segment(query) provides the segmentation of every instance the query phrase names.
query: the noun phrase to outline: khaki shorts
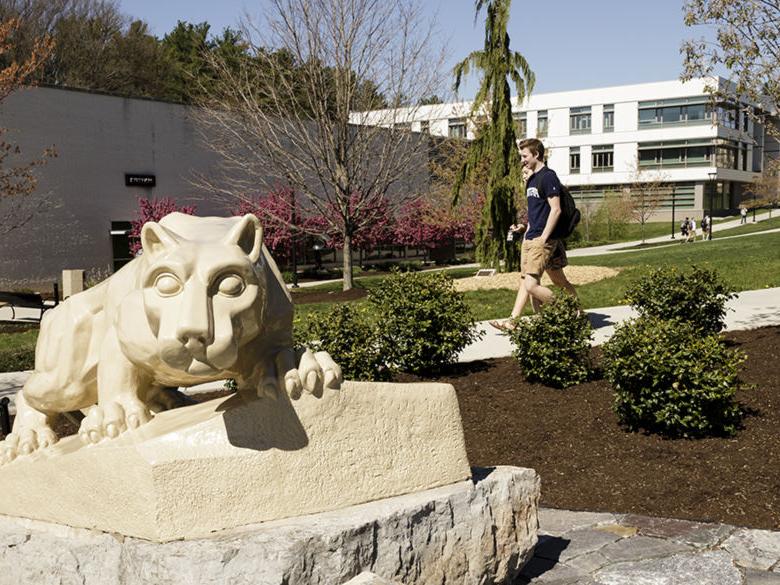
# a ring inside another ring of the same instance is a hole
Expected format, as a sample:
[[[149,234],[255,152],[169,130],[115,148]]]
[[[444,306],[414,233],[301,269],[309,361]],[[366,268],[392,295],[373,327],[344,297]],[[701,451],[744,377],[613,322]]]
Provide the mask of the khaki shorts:
[[[561,269],[568,265],[568,260],[566,255],[565,246],[561,240],[549,240],[543,247],[539,238],[531,240],[523,240],[521,251],[521,275],[529,274],[540,278],[545,270],[556,269]]]

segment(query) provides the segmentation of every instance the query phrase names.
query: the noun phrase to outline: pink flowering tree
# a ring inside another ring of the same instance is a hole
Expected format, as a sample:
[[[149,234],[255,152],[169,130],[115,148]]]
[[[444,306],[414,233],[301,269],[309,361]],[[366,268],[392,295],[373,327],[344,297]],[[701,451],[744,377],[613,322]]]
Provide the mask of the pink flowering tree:
[[[243,215],[251,213],[258,217],[263,228],[263,242],[275,258],[285,262],[291,257],[293,234],[298,235],[307,231],[307,217],[294,199],[294,193],[290,187],[277,187],[264,195],[242,199],[237,208],[232,210],[234,215]]]
[[[479,198],[463,203],[454,209],[444,201],[437,201],[430,198],[419,198],[405,204],[401,209],[395,225],[395,241],[401,244],[432,249],[448,244],[456,240],[461,240],[471,244],[474,240],[475,228],[481,211],[481,204]]]
[[[371,250],[381,245],[394,243],[394,222],[387,198],[383,196],[366,198],[354,193],[350,199],[347,215],[352,218],[351,242],[354,249],[365,251]],[[319,214],[310,217],[305,224],[306,230],[310,233],[320,235],[324,239],[327,246],[333,248],[341,248],[344,244],[344,237],[342,232],[334,227],[323,214]],[[339,214],[338,210],[330,209],[328,215],[332,216]]]
[[[149,199],[144,197],[139,197],[138,202],[139,207],[136,218],[131,223],[131,229],[129,234],[130,246],[130,251],[135,257],[141,248],[140,236],[143,225],[150,221],[156,222],[162,219],[166,215],[173,212],[179,212],[192,215],[196,210],[196,206],[178,206],[175,201],[169,198],[156,199],[158,198]]]

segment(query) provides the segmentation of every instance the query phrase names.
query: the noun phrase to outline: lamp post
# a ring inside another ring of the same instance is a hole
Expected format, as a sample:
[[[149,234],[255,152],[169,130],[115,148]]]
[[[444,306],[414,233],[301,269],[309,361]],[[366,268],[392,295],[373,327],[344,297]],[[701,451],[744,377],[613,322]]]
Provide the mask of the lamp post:
[[[676,196],[675,191],[673,186],[672,189],[672,207],[671,230],[671,239],[675,239],[676,226],[675,215],[675,208]]]
[[[294,189],[290,189],[291,209],[291,224],[290,229],[291,251],[292,277],[291,288],[298,288],[297,264],[296,241],[296,208],[295,193]]]
[[[756,196],[754,191],[752,194],[753,196],[752,213],[753,217],[752,220],[755,224],[756,220]]]
[[[713,212],[714,208],[713,204],[714,200],[714,194],[716,185],[717,171],[712,172],[708,173],[710,190],[710,207],[708,231],[708,235],[707,239],[710,240],[712,239],[712,235],[714,220],[714,214]]]

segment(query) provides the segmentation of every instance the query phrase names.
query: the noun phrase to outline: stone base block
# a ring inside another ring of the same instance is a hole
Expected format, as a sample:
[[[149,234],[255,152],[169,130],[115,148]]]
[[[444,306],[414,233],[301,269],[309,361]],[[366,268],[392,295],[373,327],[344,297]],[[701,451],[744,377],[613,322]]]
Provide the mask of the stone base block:
[[[157,541],[202,537],[223,529],[305,514],[315,513],[458,482],[470,476],[455,389],[446,384],[401,384],[346,382],[340,390],[327,390],[321,398],[307,394],[293,402],[286,397],[251,399],[236,395],[157,414],[150,422],[117,438],[85,447],[78,437],[69,437],[49,448],[0,467],[0,513],[122,534]]]
[[[474,480],[354,506],[338,510],[228,530],[206,538],[160,543],[16,518],[0,517],[0,585],[43,583],[79,583],[85,585],[223,585],[341,585],[365,574],[356,581],[401,583],[405,585],[498,584],[511,582],[531,555],[537,539],[539,479],[534,470],[510,467],[474,470]]]

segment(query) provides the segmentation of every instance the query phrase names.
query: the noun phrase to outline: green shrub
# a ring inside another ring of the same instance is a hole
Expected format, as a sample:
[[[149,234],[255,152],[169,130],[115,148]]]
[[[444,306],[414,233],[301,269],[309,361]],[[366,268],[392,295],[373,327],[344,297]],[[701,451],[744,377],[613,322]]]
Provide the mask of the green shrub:
[[[363,306],[346,303],[334,306],[327,314],[311,314],[302,334],[297,335],[298,340],[306,339],[306,344],[316,351],[327,351],[342,370],[345,379],[369,381],[388,379],[390,372],[386,365],[385,357],[380,344],[376,322]]]
[[[513,354],[527,379],[532,382],[538,382],[557,388],[565,388],[586,381],[590,375],[591,367],[589,356],[591,332],[590,322],[580,313],[578,301],[568,294],[556,295],[553,301],[543,306],[540,313],[532,317],[515,321],[516,326],[509,335],[514,348]]]
[[[737,370],[745,358],[741,352],[729,350],[717,335],[702,335],[678,322],[645,317],[619,325],[614,335],[603,347],[605,374],[615,391],[614,409],[621,422],[632,430],[642,429],[672,437],[696,437],[708,435],[734,435],[739,425],[743,413],[735,400],[735,393],[740,387]]]
[[[475,321],[462,293],[455,290],[452,279],[443,273],[394,272],[379,285],[368,293],[368,304],[376,319],[382,347],[389,365],[406,372],[423,373],[434,371],[446,364],[452,363],[463,348],[481,337],[475,329]]]
[[[681,322],[703,334],[719,332],[725,326],[726,302],[736,296],[728,285],[723,282],[716,270],[693,265],[688,271],[681,271],[672,265],[655,269],[632,284],[626,292],[626,299],[642,315]]]

